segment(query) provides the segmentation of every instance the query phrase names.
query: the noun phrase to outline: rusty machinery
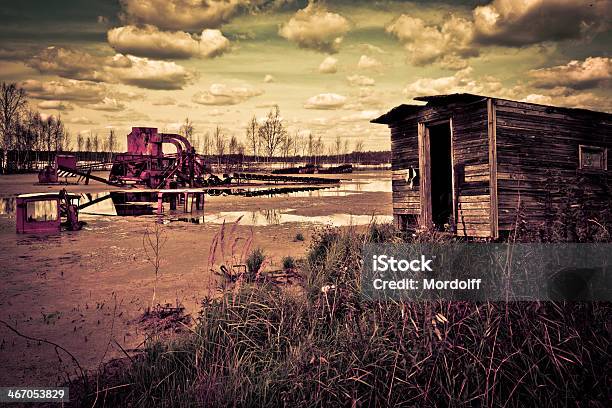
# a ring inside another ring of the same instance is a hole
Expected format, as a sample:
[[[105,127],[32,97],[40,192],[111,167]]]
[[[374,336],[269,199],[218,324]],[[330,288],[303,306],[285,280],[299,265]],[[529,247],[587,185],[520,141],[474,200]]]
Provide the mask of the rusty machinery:
[[[126,184],[130,183],[146,185],[150,188],[167,188],[176,182],[175,186],[202,187],[210,184],[210,180],[204,178],[210,174],[210,170],[206,165],[202,156],[197,154],[188,139],[183,136],[176,134],[158,133],[157,128],[139,127],[133,127],[131,133],[127,135],[128,152],[115,155],[108,182],[116,184]],[[176,153],[167,154],[163,152],[163,144],[171,144],[175,146]]]

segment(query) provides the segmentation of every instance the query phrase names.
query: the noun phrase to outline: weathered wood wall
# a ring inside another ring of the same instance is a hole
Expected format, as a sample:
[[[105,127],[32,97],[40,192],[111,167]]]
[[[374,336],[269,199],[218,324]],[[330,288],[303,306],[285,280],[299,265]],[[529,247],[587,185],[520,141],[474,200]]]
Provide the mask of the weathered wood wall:
[[[520,202],[524,221],[534,226],[542,226],[553,221],[563,206],[582,206],[586,211],[598,212],[612,204],[612,173],[609,162],[607,172],[589,172],[579,170],[579,145],[607,147],[609,155],[612,145],[612,123],[609,115],[593,112],[564,109],[498,99],[494,101],[496,113],[497,155],[497,182],[499,221],[499,230],[510,230],[515,227]],[[567,193],[571,190],[581,191],[578,196]]]
[[[484,99],[464,105],[457,105],[425,107],[417,113],[391,125],[392,160],[393,178],[392,182],[394,215],[411,215],[416,217],[421,213],[419,184],[416,180],[411,187],[406,179],[407,170],[411,168],[419,169],[418,144],[418,123],[452,119],[452,139],[457,215],[457,226],[458,234],[468,236],[490,236],[490,207],[487,104]],[[435,140],[431,140],[431,148],[435,150]]]

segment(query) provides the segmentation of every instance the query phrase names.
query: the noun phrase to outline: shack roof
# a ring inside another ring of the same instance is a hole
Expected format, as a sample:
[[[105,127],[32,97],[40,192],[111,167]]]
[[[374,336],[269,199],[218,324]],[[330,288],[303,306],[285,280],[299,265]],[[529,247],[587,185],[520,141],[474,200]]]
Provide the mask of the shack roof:
[[[425,96],[416,97],[413,99],[417,101],[428,102],[424,105],[419,105],[403,104],[396,107],[377,118],[370,121],[371,123],[384,124],[390,124],[402,120],[409,115],[414,114],[427,107],[453,104],[454,103],[468,103],[475,102],[479,100],[492,99],[505,100],[532,105],[545,106],[553,111],[569,113],[579,113],[592,115],[602,117],[609,120],[612,119],[612,114],[608,113],[579,108],[575,108],[561,107],[509,100],[501,98],[497,98],[467,93],[455,93],[453,94],[448,94]]]

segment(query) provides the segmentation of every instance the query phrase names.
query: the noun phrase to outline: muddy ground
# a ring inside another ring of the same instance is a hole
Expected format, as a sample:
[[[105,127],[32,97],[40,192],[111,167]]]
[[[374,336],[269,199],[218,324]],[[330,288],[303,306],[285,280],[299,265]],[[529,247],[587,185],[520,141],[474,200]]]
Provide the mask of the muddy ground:
[[[154,279],[153,269],[143,253],[143,233],[154,225],[155,216],[127,217],[81,215],[87,224],[82,231],[43,236],[15,234],[15,216],[7,208],[6,199],[20,193],[54,191],[61,187],[36,185],[36,175],[0,176],[0,198],[5,200],[0,209],[0,244],[0,318],[25,336],[57,343],[72,353],[84,369],[91,370],[112,358],[125,356],[122,351],[141,348],[145,333],[137,321],[151,301]],[[161,227],[167,240],[162,250],[161,274],[157,288],[157,302],[181,302],[192,315],[196,316],[202,297],[214,294],[218,279],[210,270],[208,263],[211,244],[223,221],[230,223],[243,216],[233,235],[244,240],[253,236],[253,247],[261,247],[270,259],[269,269],[279,269],[284,255],[303,256],[316,229],[327,223],[339,225],[366,223],[374,215],[384,215],[378,220],[387,220],[391,213],[390,171],[345,174],[347,179],[341,187],[317,192],[269,197],[206,197],[205,212],[197,217],[198,224],[190,222],[168,222]],[[46,343],[20,337],[0,323],[0,386],[55,386],[63,382],[67,373],[74,374],[75,366],[65,353]],[[84,193],[106,192],[114,188],[93,181],[89,186],[66,186],[69,191]],[[303,233],[304,241],[295,240],[296,233]],[[168,217],[175,220],[181,216]]]

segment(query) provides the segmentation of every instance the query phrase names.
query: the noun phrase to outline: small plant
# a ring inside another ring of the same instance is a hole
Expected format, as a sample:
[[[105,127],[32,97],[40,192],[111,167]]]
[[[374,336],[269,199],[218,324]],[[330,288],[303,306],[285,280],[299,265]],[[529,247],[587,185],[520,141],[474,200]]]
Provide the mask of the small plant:
[[[293,269],[296,267],[294,258],[290,256],[285,256],[282,261],[284,270]]]
[[[162,228],[161,224],[155,222],[150,230],[147,226],[143,235],[143,247],[145,255],[145,259],[153,266],[155,277],[153,287],[153,293],[149,310],[152,310],[155,305],[157,285],[160,275],[160,270],[162,259],[161,252],[167,240],[167,237]]]
[[[303,241],[305,240],[304,235],[300,232],[298,232],[295,236],[295,241]]]
[[[254,280],[258,273],[259,273],[262,266],[266,258],[265,254],[261,248],[257,248],[251,252],[246,261],[247,269],[247,280],[249,281]]]

